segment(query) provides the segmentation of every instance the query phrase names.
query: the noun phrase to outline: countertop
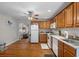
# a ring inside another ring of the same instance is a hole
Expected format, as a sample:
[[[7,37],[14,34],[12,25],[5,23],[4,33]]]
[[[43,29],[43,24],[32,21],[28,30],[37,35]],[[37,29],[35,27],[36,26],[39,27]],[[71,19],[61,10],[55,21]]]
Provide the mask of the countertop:
[[[48,33],[42,32],[39,33],[42,34],[46,34]]]
[[[71,46],[76,49],[77,48],[79,48],[79,46],[75,46],[75,45],[65,41],[63,40],[66,38],[58,35],[51,35],[51,37],[53,37],[65,43],[66,44],[70,45]]]

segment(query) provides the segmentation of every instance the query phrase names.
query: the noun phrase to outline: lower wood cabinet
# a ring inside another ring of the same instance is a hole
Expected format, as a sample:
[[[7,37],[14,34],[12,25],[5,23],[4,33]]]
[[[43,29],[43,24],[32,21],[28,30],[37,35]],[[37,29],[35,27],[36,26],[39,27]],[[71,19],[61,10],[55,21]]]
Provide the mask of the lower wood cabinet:
[[[40,43],[47,43],[47,34],[42,34],[44,33],[41,34],[40,32]]]
[[[58,57],[63,57],[63,53],[64,49],[63,42],[59,41],[58,42]]]
[[[59,41],[58,42],[58,57],[76,57],[76,49],[69,45],[64,43],[65,42]]]
[[[64,57],[75,57],[73,54],[68,51],[69,50],[64,49]]]
[[[75,57],[76,55],[76,49],[64,43],[64,55],[62,56],[67,57]]]

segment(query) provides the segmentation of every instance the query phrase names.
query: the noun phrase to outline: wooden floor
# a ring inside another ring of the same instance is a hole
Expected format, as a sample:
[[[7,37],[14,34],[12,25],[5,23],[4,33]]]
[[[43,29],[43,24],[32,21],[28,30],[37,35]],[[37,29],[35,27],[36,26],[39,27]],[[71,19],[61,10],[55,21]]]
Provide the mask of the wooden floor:
[[[28,42],[28,39],[23,39],[21,40],[20,40],[16,42],[9,46],[8,45],[8,49],[3,52],[0,52],[0,57],[42,57],[46,54],[53,54],[51,50],[49,48],[48,50],[42,49],[41,48],[40,44],[32,44]]]

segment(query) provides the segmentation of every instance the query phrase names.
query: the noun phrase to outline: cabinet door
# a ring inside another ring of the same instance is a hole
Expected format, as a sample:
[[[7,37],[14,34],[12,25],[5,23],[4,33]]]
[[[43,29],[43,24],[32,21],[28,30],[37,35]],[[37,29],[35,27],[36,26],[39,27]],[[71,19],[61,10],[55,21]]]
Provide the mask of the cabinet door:
[[[40,29],[44,28],[43,27],[43,23],[44,22],[40,21]]]
[[[46,29],[47,25],[46,27],[46,21],[40,21],[40,29]]]
[[[43,29],[47,29],[47,21],[43,21]]]
[[[58,47],[58,57],[63,57],[63,49],[62,48],[64,47]]]
[[[55,18],[53,18],[50,20],[50,24],[53,24],[51,23],[55,22]]]
[[[75,26],[79,27],[79,2],[75,3],[74,4],[74,16]]]
[[[76,49],[69,45],[64,43],[64,57],[75,57],[76,55]]]
[[[73,25],[73,4],[69,5],[65,10],[65,27],[72,27]]]
[[[40,43],[46,43],[47,41],[47,34],[40,34]]]
[[[63,42],[59,41],[58,42],[58,57],[63,57],[64,49],[64,47]]]
[[[45,28],[45,29],[49,29],[50,27],[50,21],[45,21],[45,26],[44,24]]]
[[[74,57],[71,53],[66,50],[64,50],[64,57]]]
[[[57,16],[57,27],[59,28],[63,28],[65,23],[64,22],[64,11],[63,11],[58,15]]]

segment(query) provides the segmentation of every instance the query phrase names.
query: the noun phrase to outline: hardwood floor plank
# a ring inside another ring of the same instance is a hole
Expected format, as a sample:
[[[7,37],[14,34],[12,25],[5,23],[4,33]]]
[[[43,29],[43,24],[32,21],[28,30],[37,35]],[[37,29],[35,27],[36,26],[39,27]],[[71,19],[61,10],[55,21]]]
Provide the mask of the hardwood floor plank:
[[[40,43],[36,44],[33,44],[29,43],[27,39],[23,39],[21,40],[20,40],[8,46],[8,49],[2,52],[0,52],[0,57],[42,57],[46,54],[53,54],[51,50],[49,49],[46,50],[45,48],[45,50],[41,49]]]

